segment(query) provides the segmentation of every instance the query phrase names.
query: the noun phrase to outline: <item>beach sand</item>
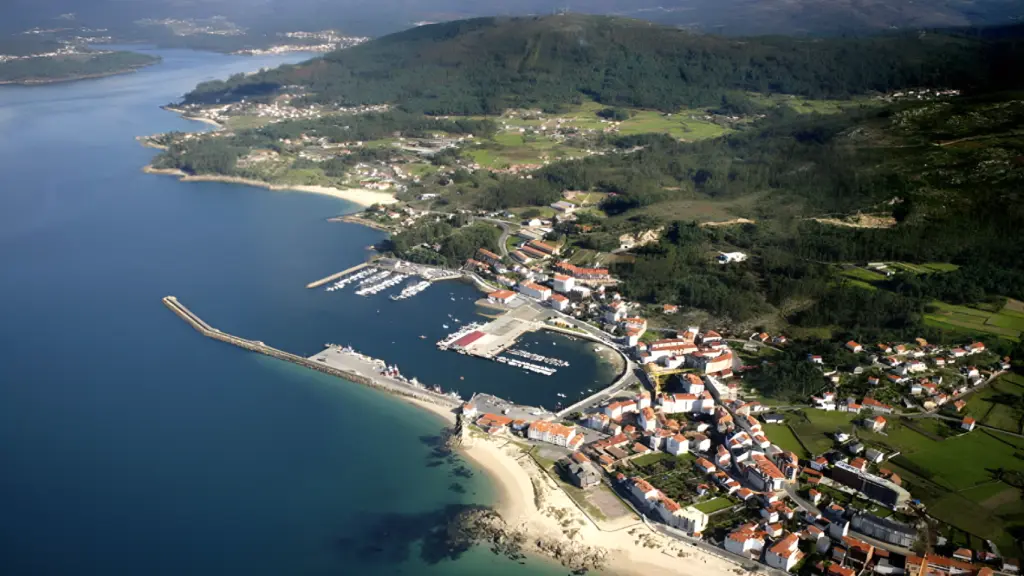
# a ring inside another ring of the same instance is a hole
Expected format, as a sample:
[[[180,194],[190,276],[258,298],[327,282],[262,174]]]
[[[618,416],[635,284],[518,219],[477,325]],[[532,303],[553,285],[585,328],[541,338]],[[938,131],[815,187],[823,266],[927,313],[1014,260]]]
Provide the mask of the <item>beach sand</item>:
[[[726,576],[743,570],[736,564],[708,553],[692,545],[671,539],[651,530],[639,520],[627,529],[605,531],[594,524],[529,456],[506,438],[493,439],[474,436],[468,445],[459,450],[488,474],[498,491],[495,508],[509,526],[526,528],[530,535],[573,541],[578,544],[605,549],[608,553],[608,564],[602,572],[627,576],[646,576],[667,574],[685,576]],[[409,398],[404,399],[441,416],[451,425],[456,421],[456,415],[445,407]],[[568,519],[576,533],[570,538],[563,527]]]
[[[181,181],[190,182],[216,182],[240,184],[265,188],[276,191],[295,191],[319,194],[341,199],[362,206],[370,206],[374,204],[392,204],[398,200],[388,193],[359,188],[345,189],[321,186],[305,185],[276,185],[256,180],[237,177],[216,175],[190,175],[176,169],[158,169],[148,165],[143,168],[145,173],[177,176]]]

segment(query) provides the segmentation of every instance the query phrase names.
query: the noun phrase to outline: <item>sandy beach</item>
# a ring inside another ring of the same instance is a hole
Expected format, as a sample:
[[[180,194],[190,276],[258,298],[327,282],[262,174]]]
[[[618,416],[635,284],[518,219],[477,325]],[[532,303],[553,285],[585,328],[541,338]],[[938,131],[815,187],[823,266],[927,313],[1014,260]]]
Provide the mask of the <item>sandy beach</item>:
[[[684,576],[724,576],[744,570],[736,564],[708,553],[691,545],[668,538],[650,529],[638,519],[634,525],[608,532],[595,525],[529,456],[507,438],[488,438],[473,436],[471,441],[459,451],[484,470],[492,480],[498,491],[496,509],[510,527],[523,527],[533,537],[545,537],[603,549],[608,552],[608,564],[603,572],[626,576],[645,576],[668,574]],[[442,406],[406,398],[410,402],[441,416],[451,425],[456,421],[455,414]]]
[[[275,191],[295,191],[319,194],[341,199],[364,207],[376,204],[391,204],[398,201],[389,193],[358,188],[344,189],[323,186],[303,185],[277,185],[255,180],[237,177],[216,175],[190,175],[176,169],[159,169],[148,165],[143,168],[145,173],[175,176],[186,182],[216,182],[240,184],[260,187]]]

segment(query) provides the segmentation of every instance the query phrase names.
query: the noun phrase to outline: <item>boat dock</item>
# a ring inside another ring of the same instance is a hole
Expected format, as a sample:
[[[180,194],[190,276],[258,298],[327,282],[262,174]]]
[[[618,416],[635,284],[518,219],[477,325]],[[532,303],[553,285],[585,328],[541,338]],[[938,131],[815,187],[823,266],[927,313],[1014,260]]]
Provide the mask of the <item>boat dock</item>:
[[[393,394],[410,397],[454,409],[461,404],[459,400],[451,396],[432,391],[412,381],[382,374],[380,368],[381,362],[356,353],[347,353],[341,348],[331,347],[317,355],[307,358],[283,351],[267,345],[263,342],[241,338],[221,331],[211,326],[178,301],[175,296],[167,296],[162,299],[165,306],[188,323],[197,331],[204,336],[334,376],[353,382],[382,390]]]
[[[312,289],[317,288],[344,276],[362,269],[370,265],[370,262],[365,262],[346,269],[315,281],[307,284],[306,289]]]
[[[474,326],[470,330],[468,326],[438,342],[439,349],[453,349],[461,353],[494,360],[507,349],[514,345],[523,334],[544,328],[544,319],[550,311],[529,306],[519,306],[485,324]],[[508,358],[504,358],[503,363],[510,363]]]

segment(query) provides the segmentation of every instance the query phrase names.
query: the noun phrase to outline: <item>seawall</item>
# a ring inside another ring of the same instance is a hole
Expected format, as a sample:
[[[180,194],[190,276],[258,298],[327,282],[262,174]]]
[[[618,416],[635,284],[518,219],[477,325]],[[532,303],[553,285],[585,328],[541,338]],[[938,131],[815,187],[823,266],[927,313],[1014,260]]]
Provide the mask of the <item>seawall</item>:
[[[167,296],[162,299],[165,306],[188,323],[197,331],[204,336],[275,358],[386,392],[390,394],[407,397],[451,408],[459,406],[460,402],[452,398],[425,390],[411,389],[405,390],[362,375],[324,365],[300,356],[271,347],[260,341],[249,340],[225,333],[211,326],[178,301],[175,296]]]

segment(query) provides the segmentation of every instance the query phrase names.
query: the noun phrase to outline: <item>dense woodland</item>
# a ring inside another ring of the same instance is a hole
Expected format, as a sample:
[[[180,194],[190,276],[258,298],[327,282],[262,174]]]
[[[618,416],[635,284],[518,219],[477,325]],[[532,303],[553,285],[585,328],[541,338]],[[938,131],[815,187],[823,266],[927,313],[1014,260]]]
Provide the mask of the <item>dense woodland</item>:
[[[302,86],[311,101],[351,104],[393,103],[408,111],[432,114],[495,114],[509,107],[538,107],[554,111],[589,98],[605,104],[674,111],[686,107],[718,106],[745,107],[743,99],[727,100],[734,91],[779,92],[818,98],[833,98],[919,86],[952,87],[975,91],[1020,86],[1021,47],[1011,40],[974,38],[954,33],[902,33],[862,38],[807,39],[778,37],[731,39],[694,33],[635,20],[600,16],[560,15],[528,18],[480,18],[418,27],[303,63],[258,74],[202,84],[185,96],[185,102],[202,104],[268,97],[286,86]]]

